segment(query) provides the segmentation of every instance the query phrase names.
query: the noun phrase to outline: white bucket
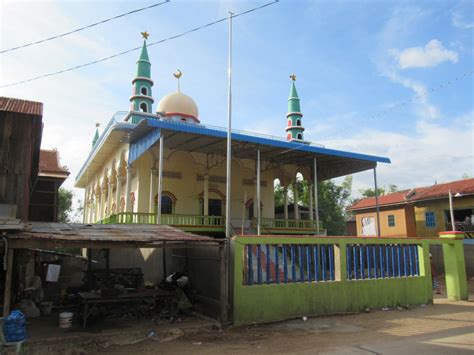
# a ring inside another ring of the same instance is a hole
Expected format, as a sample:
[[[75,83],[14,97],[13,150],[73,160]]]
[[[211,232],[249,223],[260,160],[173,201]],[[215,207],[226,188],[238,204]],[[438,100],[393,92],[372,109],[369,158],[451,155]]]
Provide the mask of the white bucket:
[[[73,314],[72,312],[63,312],[59,314],[59,327],[65,329],[69,328],[72,326],[72,322]]]

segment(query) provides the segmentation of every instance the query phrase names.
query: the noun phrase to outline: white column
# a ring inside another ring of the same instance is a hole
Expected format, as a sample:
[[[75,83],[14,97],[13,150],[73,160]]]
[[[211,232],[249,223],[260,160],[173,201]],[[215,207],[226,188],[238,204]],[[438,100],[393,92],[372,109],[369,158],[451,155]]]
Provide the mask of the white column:
[[[260,156],[260,150],[257,146],[257,157],[256,172],[257,177],[256,186],[257,198],[256,202],[257,218],[257,235],[261,235],[261,207],[260,209],[261,203],[261,187]],[[254,210],[255,208],[255,203],[254,205]]]
[[[284,198],[284,219],[287,220],[288,220],[289,216],[288,215],[288,191],[287,187],[285,187],[283,188]]]
[[[308,196],[309,194],[309,219],[312,220],[314,219],[313,210],[313,198],[312,194],[313,188],[313,184],[310,184],[309,187]]]
[[[107,206],[108,216],[112,215],[112,204],[113,206],[112,198],[113,188],[113,184],[111,180],[109,180],[108,187],[108,191]]]
[[[151,169],[150,178],[150,190],[149,207],[149,211],[150,215],[155,213],[154,201],[157,189],[158,188],[157,183],[157,178],[158,170],[154,168]]]
[[[100,192],[95,194],[95,203],[94,214],[94,218],[93,222],[96,223],[100,218]]]
[[[297,181],[295,180],[293,185],[294,203],[294,218],[297,220],[299,220],[299,211],[298,200],[298,196]]]
[[[208,216],[209,214],[209,174],[206,172],[204,175],[204,184],[203,203],[203,211],[204,216]]]
[[[132,167],[128,166],[126,169],[127,173],[126,174],[126,178],[125,207],[125,212],[132,212],[131,195],[132,172]]]
[[[88,213],[89,211],[88,221],[86,222],[91,223],[95,222],[94,221],[93,219],[94,217],[94,208],[95,204],[93,192],[90,192],[89,197],[89,206]]]
[[[101,194],[100,209],[100,220],[103,220],[105,217],[106,199],[106,191],[104,186],[101,190]]]
[[[317,167],[317,162],[316,158],[314,158],[313,163],[314,172],[313,173],[314,194],[315,215],[316,225],[318,235],[319,233],[320,228],[319,221],[319,213],[318,192],[318,188]]]
[[[116,209],[115,213],[117,214],[121,212],[121,207],[122,189],[122,185],[124,177],[120,175],[117,175],[116,180],[116,198],[115,196]]]
[[[163,180],[163,166],[164,144],[164,137],[163,132],[160,133],[159,148],[159,156],[158,167],[159,165],[158,174],[158,188],[157,219],[157,224],[161,224],[161,210],[162,202]]]

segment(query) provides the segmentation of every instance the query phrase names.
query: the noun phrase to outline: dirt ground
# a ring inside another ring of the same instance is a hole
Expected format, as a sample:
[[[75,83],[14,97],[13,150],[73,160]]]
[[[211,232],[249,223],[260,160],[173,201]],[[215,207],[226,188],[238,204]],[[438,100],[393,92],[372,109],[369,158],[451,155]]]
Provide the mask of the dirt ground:
[[[170,329],[147,329],[145,333],[122,330],[111,335],[95,337],[80,337],[63,341],[33,342],[27,345],[27,353],[36,354],[156,354],[184,354],[188,353],[207,354],[291,353],[304,354],[438,354],[474,354],[474,281],[470,281],[470,301],[449,302],[444,295],[436,296],[434,304],[406,309],[376,310],[361,314],[313,317],[269,324],[230,328],[222,331],[208,323],[195,327],[174,327]]]

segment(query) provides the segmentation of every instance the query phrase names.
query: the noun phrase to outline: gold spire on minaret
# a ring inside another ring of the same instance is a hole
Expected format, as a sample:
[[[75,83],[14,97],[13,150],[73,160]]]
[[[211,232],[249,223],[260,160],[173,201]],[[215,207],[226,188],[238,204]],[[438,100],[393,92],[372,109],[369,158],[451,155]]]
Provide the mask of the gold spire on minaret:
[[[177,69],[177,71],[173,73],[173,75],[177,80],[178,84],[177,88],[179,89],[177,90],[179,93],[180,89],[180,79],[182,75],[182,74],[181,70]]]
[[[148,39],[149,35],[150,34],[146,31],[142,32],[141,33],[142,37],[146,40]]]
[[[296,81],[296,76],[294,73],[289,76],[292,81]]]

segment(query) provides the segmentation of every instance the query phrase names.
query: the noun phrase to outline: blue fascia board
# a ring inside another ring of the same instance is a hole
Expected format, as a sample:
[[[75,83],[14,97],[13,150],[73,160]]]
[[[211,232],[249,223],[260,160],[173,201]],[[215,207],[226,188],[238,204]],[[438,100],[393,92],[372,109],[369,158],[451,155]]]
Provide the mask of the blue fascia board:
[[[288,142],[271,139],[263,137],[253,136],[234,132],[232,135],[232,140],[240,141],[262,145],[288,149],[305,152],[328,155],[346,158],[385,163],[391,163],[390,159],[386,157],[375,156],[350,152],[319,147],[293,142]],[[228,134],[224,131],[209,128],[195,124],[188,124],[162,121],[152,120],[148,120],[147,125],[153,127],[196,134],[206,135],[226,139]]]

